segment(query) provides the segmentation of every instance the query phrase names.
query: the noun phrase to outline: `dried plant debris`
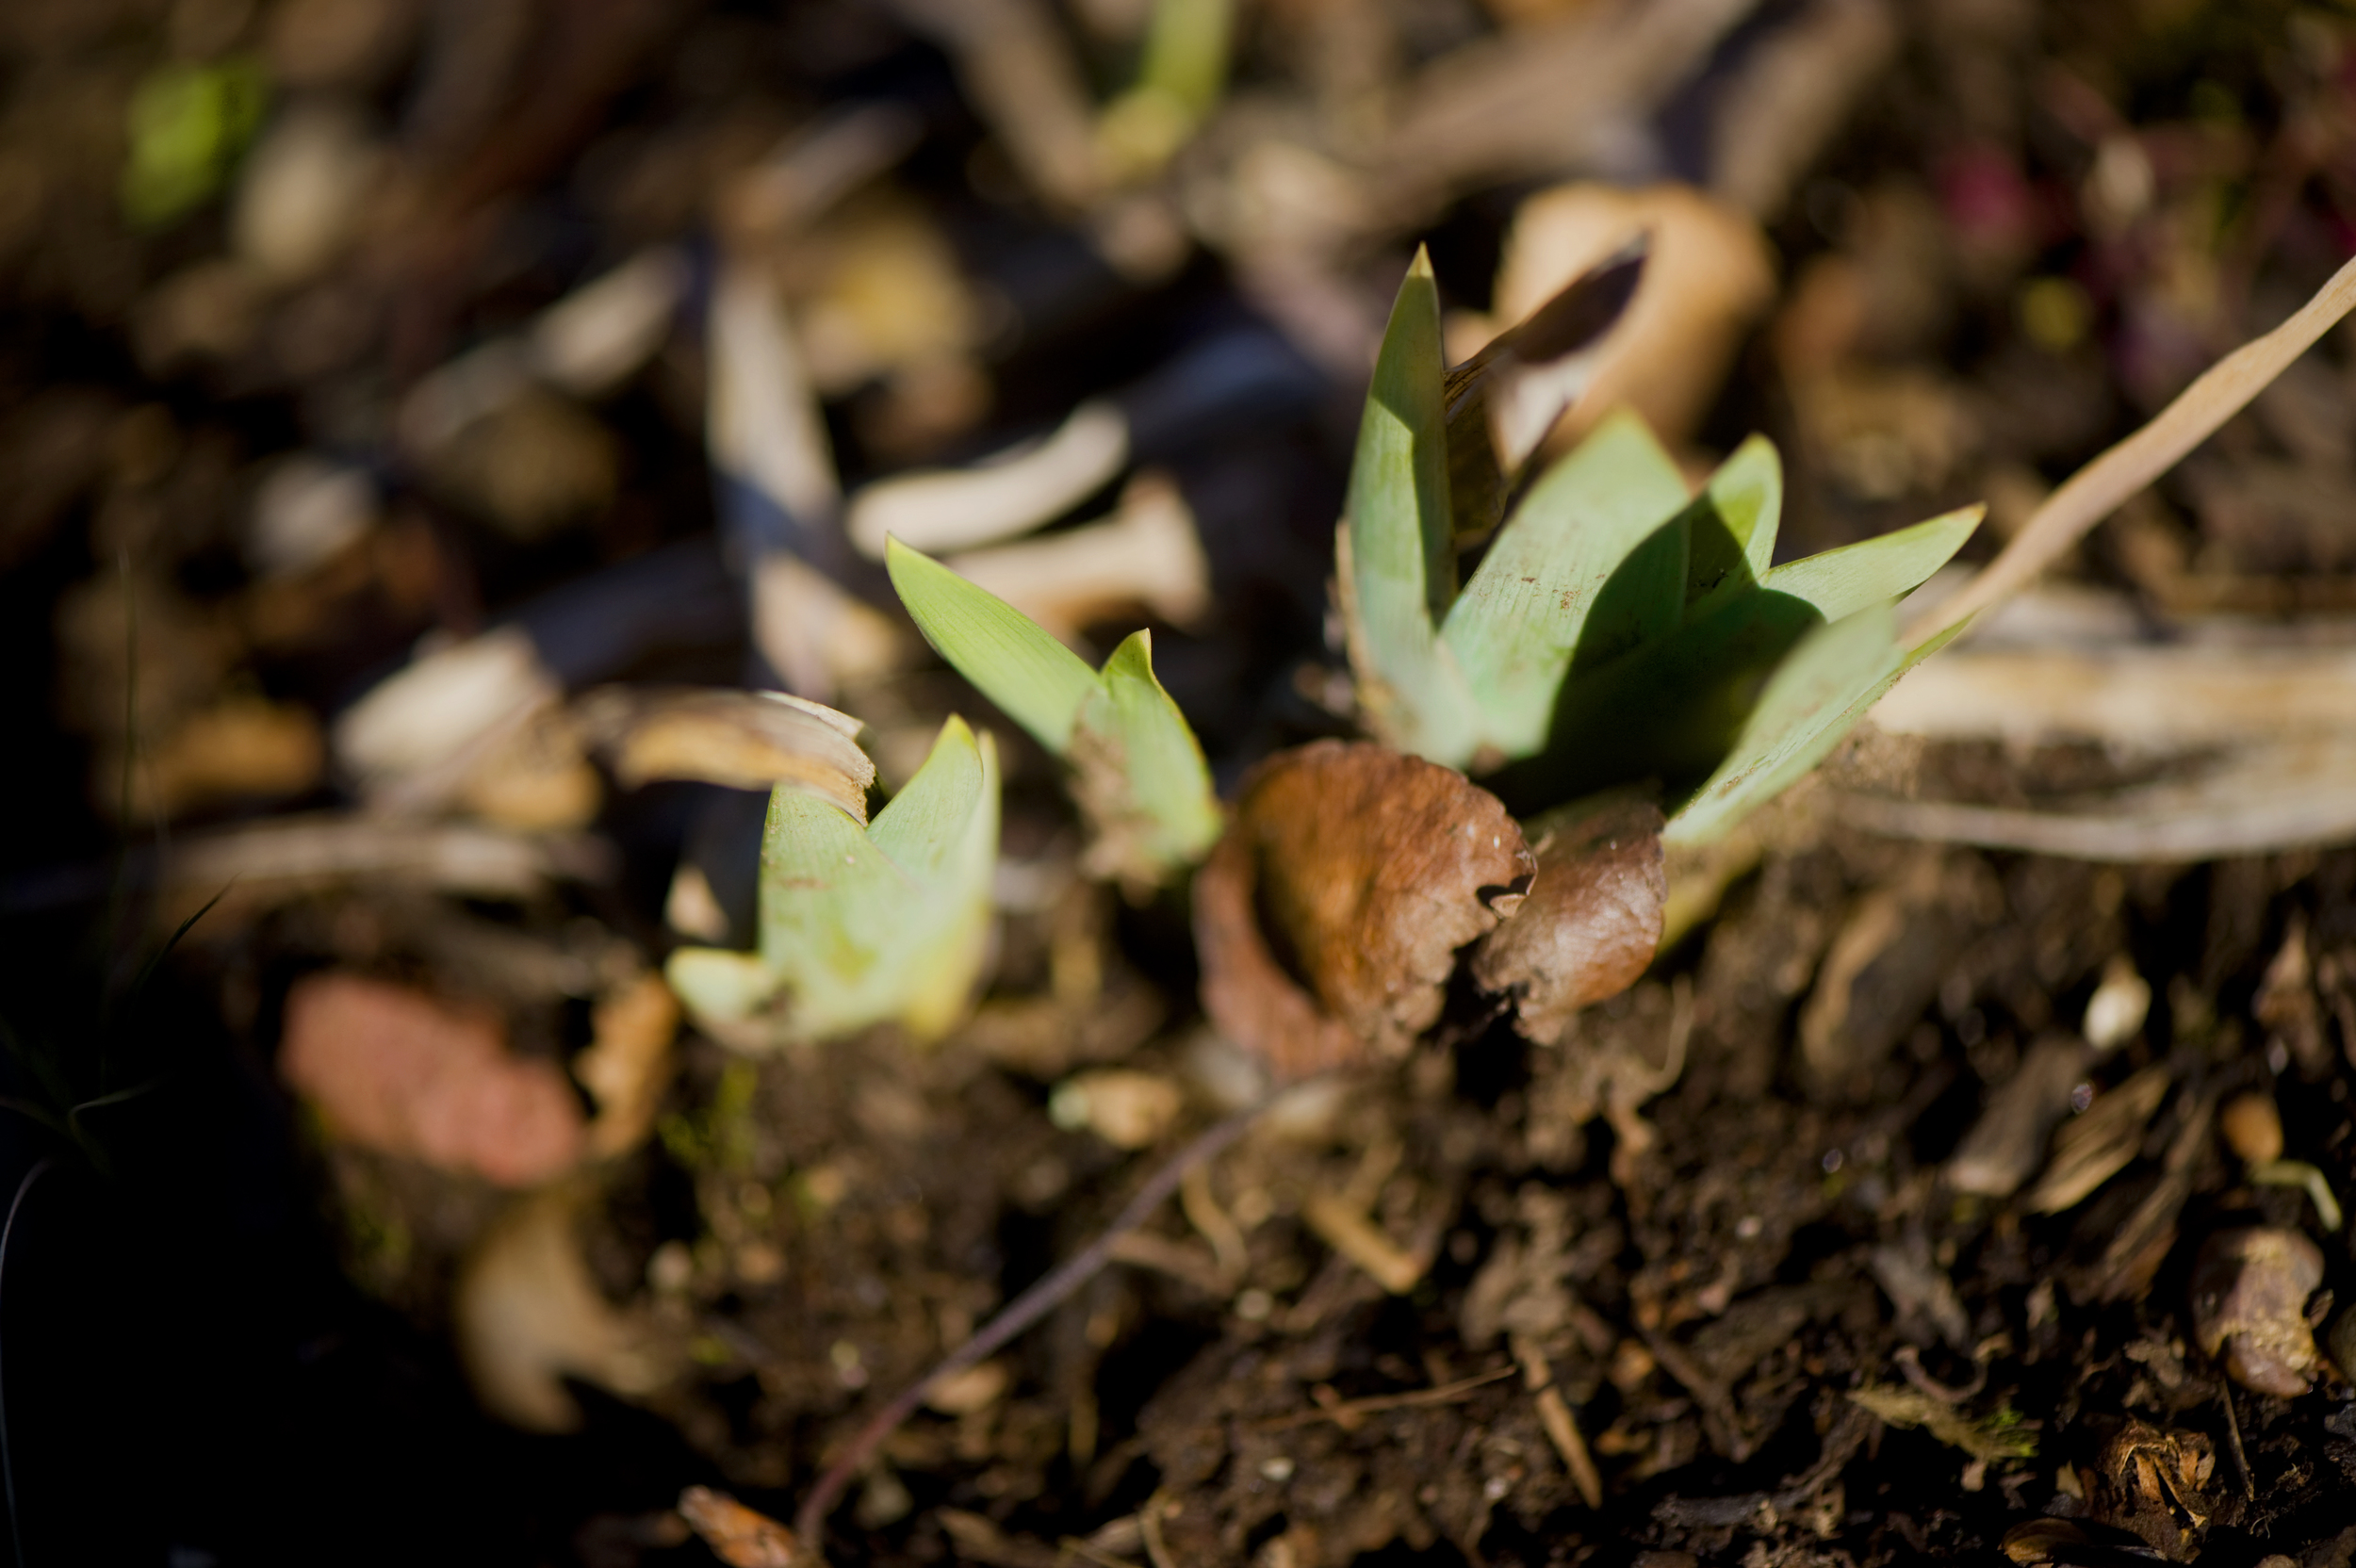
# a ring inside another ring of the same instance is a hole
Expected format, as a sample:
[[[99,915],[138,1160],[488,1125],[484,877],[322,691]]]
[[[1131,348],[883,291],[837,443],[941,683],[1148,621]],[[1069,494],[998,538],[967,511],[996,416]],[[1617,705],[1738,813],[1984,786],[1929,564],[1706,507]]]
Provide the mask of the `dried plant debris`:
[[[1481,941],[1472,957],[1472,975],[1484,990],[1513,994],[1523,1035],[1551,1044],[1579,1009],[1628,988],[1652,961],[1661,936],[1667,882],[1660,836],[1664,819],[1651,800],[1618,793],[1562,809],[1530,823],[1524,831],[1535,836],[1536,879],[1517,913]]]
[[[1984,1462],[2032,1458],[2037,1452],[2036,1425],[2006,1405],[1984,1416],[1973,1417],[1958,1410],[1954,1403],[1915,1388],[1871,1383],[1851,1393],[1848,1397],[1889,1425],[1906,1428],[1922,1427],[1939,1441]]]
[[[597,1157],[612,1157],[636,1148],[651,1133],[673,1070],[673,1045],[679,1021],[679,1002],[658,973],[642,971],[611,989],[597,1001],[593,1013],[593,1039],[574,1063],[575,1074],[595,1099],[598,1112],[587,1127],[587,1149]]]
[[[2101,1446],[2092,1466],[2082,1472],[2082,1486],[2091,1516],[2100,1524],[2129,1531],[2172,1560],[2190,1561],[2199,1554],[2217,1504],[2204,1493],[2216,1465],[2212,1442],[2201,1432],[2160,1429],[2133,1418],[2120,1422]]]
[[[317,1109],[331,1136],[509,1185],[532,1185],[560,1175],[576,1162],[583,1150],[583,1120],[578,1097],[553,1062],[517,1058],[507,1051],[500,1023],[480,1011],[459,1011],[412,989],[351,974],[326,973],[299,982],[287,998],[278,1069],[287,1084]]]
[[[717,1558],[731,1568],[798,1568],[805,1560],[788,1528],[722,1492],[701,1486],[690,1486],[681,1493],[677,1511]]]
[[[1992,1198],[2008,1198],[2035,1174],[2045,1156],[2048,1136],[2071,1108],[2073,1092],[2083,1081],[2094,1053],[2077,1038],[2056,1036],[2035,1042],[2013,1075],[1990,1093],[1984,1111],[1947,1163],[1946,1179],[1956,1191]]]
[[[810,792],[864,823],[875,767],[855,743],[860,721],[828,708],[777,692],[609,687],[587,693],[573,705],[573,713],[586,739],[606,755],[616,778],[627,789],[663,779],[693,779],[752,791],[785,784]]]
[[[2173,1075],[2164,1064],[2143,1070],[2098,1096],[2084,1115],[2065,1125],[2055,1138],[2052,1157],[2042,1177],[2024,1198],[2023,1203],[2034,1212],[2054,1214],[2074,1207],[2134,1161],[2142,1151],[2147,1130],[2166,1096]]]
[[[2322,1251],[2301,1233],[2272,1226],[2222,1232],[2204,1241],[2194,1266],[2191,1288],[2194,1337],[2205,1354],[2221,1358],[2227,1372],[2239,1383],[2259,1392],[2290,1397],[2305,1393],[2322,1364],[2306,1314],[2308,1299],[2324,1280]]]
[[[581,1252],[579,1195],[558,1187],[522,1200],[486,1230],[471,1252],[457,1282],[451,1304],[453,1334],[477,1396],[492,1414],[525,1430],[557,1432],[578,1429],[583,1414],[564,1380],[575,1378],[623,1395],[646,1395],[669,1374],[646,1325],[604,1299]]]
[[[1537,867],[1522,833],[1498,801],[1454,771],[1368,743],[1320,742],[1271,758],[1246,778],[1229,828],[1196,880],[1195,929],[1203,964],[1204,1004],[1215,1024],[1290,1079],[1378,1054],[1398,1054],[1439,1016],[1458,949],[1487,933],[1523,903]]]

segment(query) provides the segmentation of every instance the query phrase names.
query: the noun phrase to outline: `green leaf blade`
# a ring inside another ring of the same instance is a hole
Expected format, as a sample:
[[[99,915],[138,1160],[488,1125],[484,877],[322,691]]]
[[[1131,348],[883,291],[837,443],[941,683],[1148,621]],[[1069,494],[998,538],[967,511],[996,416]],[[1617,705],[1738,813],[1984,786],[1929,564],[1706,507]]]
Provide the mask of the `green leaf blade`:
[[[1670,821],[1663,841],[1696,845],[1714,841],[1813,769],[1849,733],[1897,679],[1960,632],[1960,624],[1909,649],[1897,641],[1894,602],[1884,602],[1816,629],[1800,643],[1775,671],[1726,759]]]
[[[1445,762],[1462,763],[1477,743],[1467,694],[1434,633],[1434,617],[1447,611],[1455,594],[1454,538],[1450,515],[1444,390],[1445,372],[1436,286],[1428,258],[1420,250],[1397,296],[1382,345],[1359,430],[1337,552],[1343,612],[1353,665],[1368,712],[1392,743]]]
[[[1778,454],[1770,440],[1757,434],[1746,439],[1713,473],[1692,506],[1692,533],[1686,597],[1689,607],[1718,593],[1748,591],[1770,575],[1783,494],[1783,477]]]
[[[1766,586],[1813,603],[1828,621],[1840,622],[1872,605],[1909,593],[1952,558],[1974,531],[1985,513],[1985,507],[1974,504],[1880,536],[1792,562],[1771,569],[1763,580]]]
[[[1094,830],[1087,865],[1089,872],[1152,886],[1206,855],[1224,825],[1202,746],[1152,668],[1150,631],[1139,630],[1124,641],[1105,662],[1099,690],[1084,707],[1070,753],[1075,769],[1074,789]]]
[[[941,564],[893,538],[887,542],[887,567],[896,592],[927,642],[963,676],[1055,756],[1064,756],[1082,706],[1098,684],[1095,673],[1075,654],[1020,612]]]
[[[1480,705],[1485,739],[1511,759],[1533,755],[1545,745],[1559,695],[1577,658],[1587,668],[1675,629],[1682,611],[1688,569],[1682,533],[1675,525],[1690,498],[1676,465],[1636,415],[1625,412],[1612,416],[1539,482],[1505,526],[1442,626],[1441,636]],[[1613,594],[1602,621],[1594,616],[1609,584]],[[1615,582],[1624,564],[1633,569]]]

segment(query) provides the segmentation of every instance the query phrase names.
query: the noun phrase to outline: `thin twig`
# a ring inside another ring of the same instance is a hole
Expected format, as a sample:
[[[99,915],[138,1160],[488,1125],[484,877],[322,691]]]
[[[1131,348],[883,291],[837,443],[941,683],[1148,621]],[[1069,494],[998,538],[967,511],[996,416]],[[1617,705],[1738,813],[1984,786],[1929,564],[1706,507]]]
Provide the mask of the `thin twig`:
[[[1254,1431],[1273,1432],[1330,1420],[1347,1426],[1350,1418],[1389,1410],[1451,1403],[1478,1388],[1513,1375],[1514,1367],[1508,1366],[1432,1387],[1390,1395],[1367,1396],[1286,1416],[1274,1417],[1254,1424]]]
[[[1254,1121],[1264,1102],[1233,1114],[1197,1136],[1154,1172],[1104,1232],[1074,1255],[1032,1284],[972,1337],[875,1414],[827,1467],[797,1511],[794,1523],[794,1537],[814,1553],[826,1516],[877,1448],[944,1381],[987,1358],[1066,1299],[1111,1261],[1116,1240],[1141,1225],[1178,1186],[1187,1172],[1231,1146]]]
[[[2221,1384],[2219,1396],[2225,1412],[2227,1431],[2231,1448],[2247,1497],[2255,1501],[2254,1478],[2247,1456],[2233,1400],[2230,1384]]]
[[[2305,305],[2275,330],[2243,346],[2214,365],[2144,426],[2087,464],[2053,494],[1993,561],[1957,592],[1938,602],[1907,626],[1904,639],[1911,646],[2019,591],[2093,526],[2182,459],[2243,407],[2356,304],[2356,261],[2349,261]]]

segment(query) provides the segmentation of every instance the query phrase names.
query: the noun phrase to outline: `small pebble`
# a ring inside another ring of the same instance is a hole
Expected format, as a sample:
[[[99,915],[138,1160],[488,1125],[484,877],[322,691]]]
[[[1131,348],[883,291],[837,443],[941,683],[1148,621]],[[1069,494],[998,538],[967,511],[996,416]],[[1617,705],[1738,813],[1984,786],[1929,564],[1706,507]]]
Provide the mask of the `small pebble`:
[[[1005,1362],[985,1362],[951,1376],[925,1396],[924,1404],[941,1413],[957,1416],[973,1414],[997,1402],[1006,1393],[1012,1378]]]
[[[2142,1028],[2150,1009],[2151,992],[2150,985],[2136,972],[2123,954],[2112,958],[2086,1010],[2081,1033],[2098,1052],[2108,1053],[2133,1038]]]
[[[2194,1265],[2190,1299],[2196,1340],[2205,1354],[2221,1358],[2226,1371],[2238,1382],[2259,1392],[2290,1397],[2306,1392],[2321,1360],[2304,1314],[2308,1298],[2322,1282],[2325,1265],[2320,1250],[2301,1233],[2271,1226],[2217,1233],[2203,1244]]]
[[[1184,1095],[1176,1081],[1160,1075],[1124,1069],[1103,1069],[1079,1073],[1057,1086],[1051,1097],[1050,1116],[1056,1125],[1072,1131],[1084,1127],[1117,1148],[1133,1151],[1152,1146],[1167,1132],[1183,1108]]]
[[[2285,1145],[2280,1116],[2272,1097],[2262,1091],[2254,1090],[2236,1096],[2223,1107],[2219,1119],[2219,1127],[2230,1149],[2248,1165],[2260,1165],[2281,1158]]]

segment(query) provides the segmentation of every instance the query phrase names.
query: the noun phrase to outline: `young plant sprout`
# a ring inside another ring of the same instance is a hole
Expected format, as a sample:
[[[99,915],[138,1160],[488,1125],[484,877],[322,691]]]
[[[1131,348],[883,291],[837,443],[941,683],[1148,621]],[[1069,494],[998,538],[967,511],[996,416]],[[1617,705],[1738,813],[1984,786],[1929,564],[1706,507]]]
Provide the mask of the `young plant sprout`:
[[[991,880],[999,841],[999,775],[994,742],[953,714],[943,725],[924,765],[870,824],[802,787],[781,784],[772,793],[761,854],[759,951],[748,954],[697,946],[676,950],[665,967],[671,986],[698,1019],[734,1039],[767,1044],[843,1035],[878,1022],[896,1021],[918,1038],[937,1037],[958,1021],[977,987],[987,944]]]
[[[1783,481],[1775,449],[1761,436],[1747,440],[1692,498],[1673,460],[1632,412],[1611,415],[1573,451],[1527,482],[1531,452],[1579,386],[1559,379],[1543,403],[1490,389],[1484,419],[1467,416],[1469,383],[1442,365],[1437,291],[1428,260],[1419,253],[1397,296],[1368,396],[1337,544],[1337,576],[1350,655],[1367,724],[1387,743],[1482,777],[1517,811],[1534,812],[1612,786],[1657,780],[1673,842],[1713,840],[1813,767],[1902,673],[1945,640],[1900,643],[1893,606],[1961,547],[1984,510],[1971,507],[1858,545],[1773,566]],[[1617,257],[1572,285],[1540,315],[1560,312],[1583,290],[1626,292]],[[1468,580],[1458,583],[1459,544],[1505,515]],[[1493,442],[1494,463],[1467,461],[1465,445]]]
[[[1071,765],[1072,790],[1091,830],[1084,869],[1139,888],[1159,885],[1203,858],[1219,834],[1222,821],[1201,746],[1178,708],[1153,674],[1150,631],[1140,629],[1123,641],[1097,672],[1022,612],[895,538],[887,545],[887,568],[903,603],[926,639],[943,657],[1051,753]]]

